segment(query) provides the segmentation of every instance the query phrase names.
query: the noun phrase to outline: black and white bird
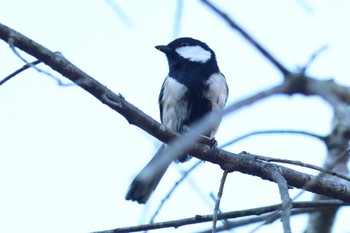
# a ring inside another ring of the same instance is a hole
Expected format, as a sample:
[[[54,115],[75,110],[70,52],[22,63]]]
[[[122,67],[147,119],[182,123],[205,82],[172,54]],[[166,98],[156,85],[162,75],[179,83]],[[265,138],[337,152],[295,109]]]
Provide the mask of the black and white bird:
[[[214,51],[209,48],[207,44],[192,38],[186,37],[177,39],[166,45],[161,45],[154,47],[166,55],[169,66],[169,73],[163,83],[159,97],[159,104],[161,121],[165,126],[174,131],[180,133],[185,133],[191,129],[191,124],[198,120],[206,114],[212,111],[222,111],[227,100],[228,96],[228,87],[224,76],[219,69]],[[152,193],[160,181],[169,166],[153,172],[154,165],[164,149],[165,143],[159,149],[157,153],[141,172],[137,175],[131,184],[126,197],[127,200],[137,201],[139,203],[146,203]],[[219,126],[219,121],[205,136],[213,138]],[[178,160],[182,162],[186,161],[189,157],[188,155],[181,155]],[[151,179],[142,179],[146,175],[152,174]]]

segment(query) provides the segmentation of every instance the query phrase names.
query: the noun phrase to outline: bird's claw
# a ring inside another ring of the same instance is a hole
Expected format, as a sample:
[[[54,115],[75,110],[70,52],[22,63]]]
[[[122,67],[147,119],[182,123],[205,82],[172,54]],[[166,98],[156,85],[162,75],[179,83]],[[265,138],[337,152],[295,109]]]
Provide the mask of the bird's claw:
[[[212,148],[216,148],[218,145],[218,144],[215,138],[211,138],[203,135],[200,135],[199,142],[200,142],[207,145]]]

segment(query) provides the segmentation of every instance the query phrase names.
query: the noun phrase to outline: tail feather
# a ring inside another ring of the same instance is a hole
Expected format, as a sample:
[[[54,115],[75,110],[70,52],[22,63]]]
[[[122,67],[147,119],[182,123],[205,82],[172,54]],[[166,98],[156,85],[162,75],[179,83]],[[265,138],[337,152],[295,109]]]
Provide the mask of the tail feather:
[[[147,202],[150,196],[153,192],[159,183],[161,179],[170,165],[171,162],[165,166],[157,166],[157,162],[165,147],[165,144],[162,145],[154,156],[151,160],[134,179],[130,186],[125,198],[127,200],[136,201],[141,204],[143,204]]]

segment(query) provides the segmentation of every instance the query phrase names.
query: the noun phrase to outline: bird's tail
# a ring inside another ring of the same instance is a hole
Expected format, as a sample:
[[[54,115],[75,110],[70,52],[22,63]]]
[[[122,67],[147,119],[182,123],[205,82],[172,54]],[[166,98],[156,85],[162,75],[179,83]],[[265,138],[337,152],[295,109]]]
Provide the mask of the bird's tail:
[[[146,203],[150,196],[153,192],[159,183],[161,179],[170,165],[171,161],[164,166],[158,166],[159,157],[160,157],[166,145],[162,143],[162,145],[154,156],[151,160],[141,171],[134,179],[130,186],[125,198],[127,200],[136,201],[141,204]]]

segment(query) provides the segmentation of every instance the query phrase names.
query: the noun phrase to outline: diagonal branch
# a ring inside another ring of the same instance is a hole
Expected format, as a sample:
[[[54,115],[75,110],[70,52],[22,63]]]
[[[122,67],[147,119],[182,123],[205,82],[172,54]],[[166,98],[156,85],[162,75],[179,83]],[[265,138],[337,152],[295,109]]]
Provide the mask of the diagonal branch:
[[[281,73],[285,76],[288,76],[292,73],[285,67],[274,57],[261,45],[250,35],[244,30],[231,18],[225,13],[219,9],[207,0],[200,0],[226,21],[232,28],[236,30],[248,41],[262,54],[276,66]]]
[[[278,170],[277,166],[272,165],[267,167],[272,179],[278,184],[279,189],[282,202],[281,211],[281,221],[282,219],[284,233],[291,233],[290,218],[292,206],[292,201],[289,194],[288,189],[288,184],[287,182]],[[271,222],[272,219],[267,219],[269,220],[267,223]]]
[[[33,56],[72,81],[102,102],[122,115],[127,119],[130,124],[133,124],[144,130],[148,133],[166,143],[176,136],[176,134],[166,129],[166,128],[136,107],[128,102],[120,95],[114,93],[106,87],[70,62],[64,57],[51,51],[43,46],[30,39],[10,28],[0,23],[0,38],[6,42],[12,41],[13,45]]]

